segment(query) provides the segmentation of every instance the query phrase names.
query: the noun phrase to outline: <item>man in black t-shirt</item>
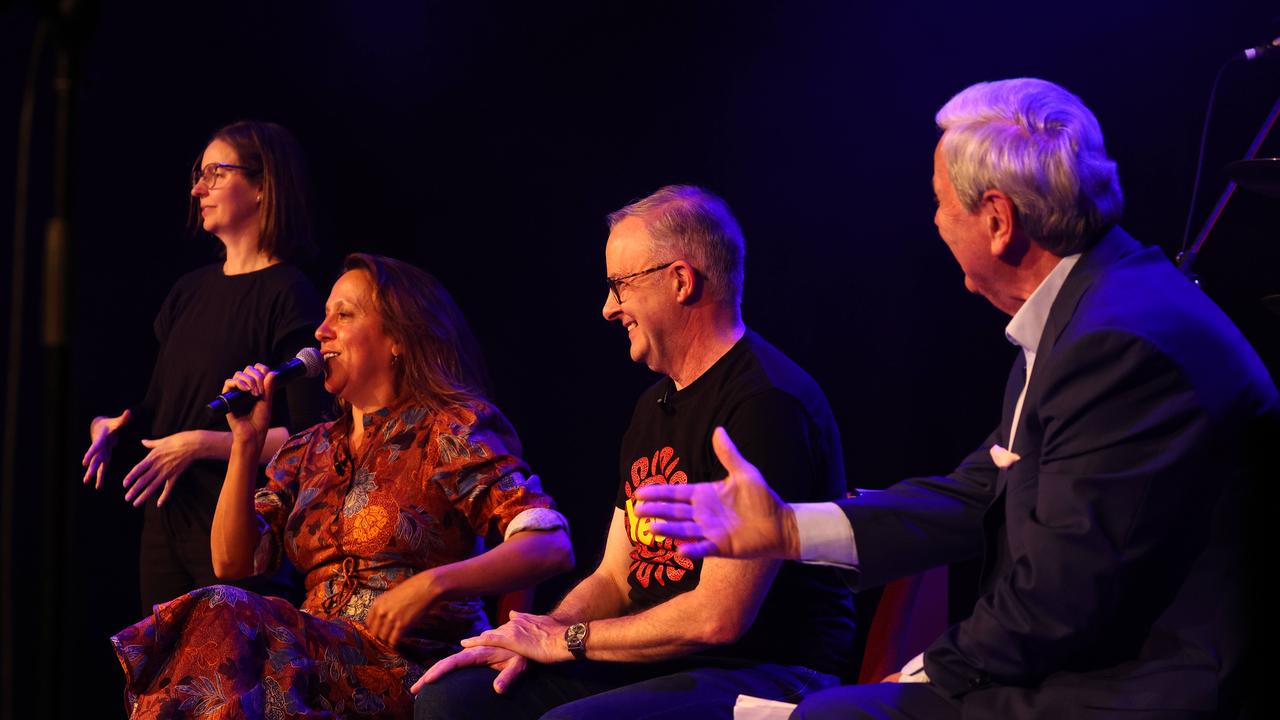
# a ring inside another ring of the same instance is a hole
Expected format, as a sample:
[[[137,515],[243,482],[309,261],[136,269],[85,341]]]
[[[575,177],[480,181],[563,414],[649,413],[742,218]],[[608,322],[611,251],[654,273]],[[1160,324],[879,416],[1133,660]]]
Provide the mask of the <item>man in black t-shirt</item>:
[[[790,701],[838,682],[835,675],[848,669],[853,630],[851,595],[831,568],[781,564],[775,561],[694,560],[682,555],[676,541],[656,535],[634,513],[632,495],[641,485],[710,482],[726,474],[712,451],[711,436],[717,425],[727,428],[751,462],[769,468],[781,494],[793,502],[833,500],[845,494],[840,438],[824,394],[806,373],[743,324],[740,312],[744,248],[740,229],[722,199],[695,187],[670,186],[611,215],[606,255],[609,291],[602,313],[627,331],[632,359],[665,376],[641,397],[622,445],[618,499],[602,562],[548,616],[516,614],[509,623],[464,643],[467,649],[436,664],[417,685],[416,717],[543,717],[592,717],[623,718],[670,710],[683,716],[730,717],[738,693]]]

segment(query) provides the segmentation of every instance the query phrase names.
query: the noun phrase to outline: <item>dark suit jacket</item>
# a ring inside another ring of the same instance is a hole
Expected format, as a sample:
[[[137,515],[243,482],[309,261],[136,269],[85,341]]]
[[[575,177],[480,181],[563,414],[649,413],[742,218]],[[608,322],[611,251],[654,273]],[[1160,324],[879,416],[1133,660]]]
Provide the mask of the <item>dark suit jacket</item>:
[[[1108,715],[1108,709],[1213,711],[1229,699],[1242,655],[1241,600],[1241,507],[1256,467],[1249,454],[1277,416],[1277,392],[1259,359],[1224,314],[1153,248],[1145,248],[1116,228],[1078,260],[1052,306],[1036,357],[1016,436],[1021,461],[1002,471],[987,453],[992,443],[1006,444],[1012,409],[1025,377],[1021,352],[1008,381],[1003,424],[949,476],[914,479],[841,503],[855,530],[860,562],[859,588],[981,553],[984,559],[981,595],[970,617],[949,629],[925,654],[925,670],[936,685],[961,700],[964,717],[1036,717]]]

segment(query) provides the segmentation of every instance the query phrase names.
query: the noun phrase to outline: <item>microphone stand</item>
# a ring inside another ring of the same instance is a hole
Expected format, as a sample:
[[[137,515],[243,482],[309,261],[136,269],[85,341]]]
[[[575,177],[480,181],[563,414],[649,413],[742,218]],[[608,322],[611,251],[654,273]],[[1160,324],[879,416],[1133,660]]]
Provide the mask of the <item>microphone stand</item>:
[[[1193,277],[1191,269],[1199,254],[1208,236],[1220,219],[1228,202],[1238,187],[1237,181],[1230,180],[1203,226],[1188,249],[1178,254],[1176,261],[1178,269],[1189,278]],[[1255,159],[1261,146],[1280,117],[1280,97],[1276,101],[1248,149],[1243,159],[1248,160]]]

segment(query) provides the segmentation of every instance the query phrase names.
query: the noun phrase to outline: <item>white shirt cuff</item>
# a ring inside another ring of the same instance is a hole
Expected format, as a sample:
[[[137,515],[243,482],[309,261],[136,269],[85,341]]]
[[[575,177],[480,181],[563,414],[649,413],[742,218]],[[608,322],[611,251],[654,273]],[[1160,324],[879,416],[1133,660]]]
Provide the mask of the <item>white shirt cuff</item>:
[[[523,531],[534,530],[545,531],[557,529],[563,529],[567,534],[569,528],[567,520],[562,514],[555,510],[547,508],[528,508],[517,515],[509,524],[504,534],[504,540],[508,539],[515,534]]]
[[[856,543],[849,519],[836,503],[791,503],[797,525],[802,563],[830,565],[853,569],[857,569],[858,561]]]

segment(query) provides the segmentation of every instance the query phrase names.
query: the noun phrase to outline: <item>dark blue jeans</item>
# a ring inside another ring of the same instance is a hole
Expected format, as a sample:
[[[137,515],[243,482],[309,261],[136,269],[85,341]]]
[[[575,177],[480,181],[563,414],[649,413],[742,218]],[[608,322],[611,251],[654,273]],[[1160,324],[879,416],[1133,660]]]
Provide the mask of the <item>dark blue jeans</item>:
[[[960,717],[960,707],[958,703],[946,697],[941,690],[930,684],[910,683],[881,683],[875,684],[842,686],[818,692],[805,699],[791,716],[791,720],[943,720]]]
[[[608,720],[633,720],[667,718],[732,719],[732,709],[739,693],[796,703],[808,694],[837,685],[837,678],[802,667],[759,663],[718,662],[712,665],[690,662],[646,664],[603,663],[584,661],[551,666],[532,664],[502,696],[491,689],[496,672],[487,668],[468,668],[456,671],[420,692],[415,704],[415,720],[445,720],[453,718],[494,718],[563,720],[573,718],[604,718]]]

